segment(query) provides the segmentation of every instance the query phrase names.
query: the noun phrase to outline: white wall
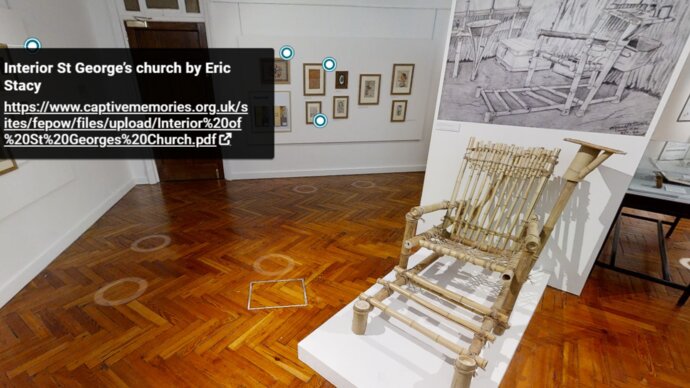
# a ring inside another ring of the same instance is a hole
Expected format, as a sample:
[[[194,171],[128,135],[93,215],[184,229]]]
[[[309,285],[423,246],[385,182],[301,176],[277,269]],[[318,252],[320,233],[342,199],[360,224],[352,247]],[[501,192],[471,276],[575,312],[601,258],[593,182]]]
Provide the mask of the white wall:
[[[31,160],[18,162],[19,169],[0,177],[0,303],[0,307],[4,304],[75,240],[134,185],[127,161],[70,161]],[[39,38],[45,47],[100,47],[100,32],[94,31],[90,14],[94,3],[88,0],[10,0],[7,4],[0,1],[0,40],[19,45],[29,35]]]
[[[230,179],[424,170],[442,58],[449,15],[450,1],[360,1],[356,0],[326,1],[262,1],[256,0],[234,1],[210,0],[208,4],[207,29],[210,47],[280,47],[287,43],[295,48],[296,56],[291,62],[291,85],[276,85],[276,91],[291,91],[292,133],[276,133],[276,157],[272,160],[225,160],[226,177]],[[334,74],[327,74],[327,91],[325,96],[304,97],[302,82],[302,63],[319,63],[325,56],[334,56],[338,62],[338,70],[349,70],[349,89],[334,90]],[[350,103],[349,119],[331,120],[326,128],[318,129],[305,123],[305,101],[321,101],[323,113],[332,116],[332,99],[334,95],[348,95]],[[393,63],[416,63],[412,96],[390,96],[390,86]],[[358,80],[361,73],[380,73],[382,77],[380,104],[376,106],[357,106]],[[389,120],[392,99],[408,99],[407,122],[392,124]]]
[[[481,139],[530,146],[558,147],[562,149],[560,160],[555,172],[556,177],[561,177],[579,147],[562,141],[567,136],[623,150],[627,155],[614,155],[601,167],[586,178],[577,189],[540,258],[540,263],[553,274],[550,280],[551,286],[576,294],[580,294],[618,207],[662,113],[660,108],[651,122],[651,128],[645,137],[638,137],[535,128],[440,121],[434,123],[422,199],[422,203],[434,203],[450,195],[461,157],[470,137],[474,136]],[[561,181],[555,178],[548,186],[541,208],[542,212],[551,208],[561,187]],[[679,111],[675,108],[664,112],[663,122],[669,123],[677,117]],[[687,96],[687,90],[668,104],[676,107],[683,104]],[[676,66],[670,85],[675,84],[682,66]],[[660,101],[660,107],[664,107],[669,98],[670,86]],[[429,216],[424,227],[427,228],[438,221],[438,217]],[[682,82],[690,84],[690,76],[686,71]],[[689,47],[686,46],[681,58],[686,58]],[[440,103],[440,90],[438,97]]]

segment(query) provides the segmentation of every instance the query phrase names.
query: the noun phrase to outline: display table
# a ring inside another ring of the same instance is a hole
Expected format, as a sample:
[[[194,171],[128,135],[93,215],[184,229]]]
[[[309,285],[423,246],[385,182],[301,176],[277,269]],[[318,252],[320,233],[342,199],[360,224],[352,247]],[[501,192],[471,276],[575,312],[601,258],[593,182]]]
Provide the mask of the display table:
[[[454,371],[454,356],[442,346],[406,328],[399,322],[375,310],[370,314],[366,334],[360,337],[351,332],[353,301],[308,336],[298,344],[298,354],[300,359],[329,381],[339,387],[450,387]],[[511,327],[485,348],[481,355],[489,361],[486,371],[479,369],[471,385],[478,387],[490,387],[499,385],[545,289],[550,275],[535,269],[521,291],[510,320]],[[481,303],[494,299],[499,289],[495,280],[497,275],[470,264],[463,264],[449,257],[443,257],[422,272],[425,277],[458,293],[469,296]],[[429,318],[420,312],[421,307],[397,294],[383,302],[394,306],[396,310],[437,331],[443,332],[445,336],[468,348],[472,335],[456,326],[451,327]],[[422,249],[410,258],[410,266],[414,266],[431,252]],[[455,314],[469,318],[474,318],[466,310],[456,309]],[[375,285],[365,292],[372,295],[380,289],[381,285]],[[391,272],[384,279],[392,281],[395,277],[395,273]]]
[[[677,305],[683,306],[690,296],[690,285],[685,285],[672,282],[670,277],[666,247],[666,239],[670,237],[681,219],[690,217],[690,187],[668,183],[662,188],[655,188],[655,177],[653,171],[638,171],[632,181],[622,202],[616,218],[612,224],[613,232],[613,238],[609,263],[597,261],[596,264],[605,268],[677,289],[684,290],[684,294],[679,299]],[[653,276],[619,267],[616,263],[620,236],[620,216],[624,216],[656,223],[659,246],[659,253],[662,277],[658,278]],[[675,217],[674,221],[670,222],[638,215],[622,212],[623,207],[651,212]],[[668,232],[664,233],[663,225],[670,226]]]

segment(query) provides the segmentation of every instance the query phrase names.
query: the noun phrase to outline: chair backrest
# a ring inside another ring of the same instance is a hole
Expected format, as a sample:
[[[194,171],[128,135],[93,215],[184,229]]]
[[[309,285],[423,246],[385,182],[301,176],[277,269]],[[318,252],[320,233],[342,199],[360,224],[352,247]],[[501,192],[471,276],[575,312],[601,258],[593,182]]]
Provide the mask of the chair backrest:
[[[451,237],[465,244],[485,251],[498,253],[520,249],[523,233],[527,223],[533,215],[535,207],[550,176],[557,162],[560,149],[528,148],[511,145],[477,141],[471,138],[458,175],[451,199],[458,205],[452,217]]]

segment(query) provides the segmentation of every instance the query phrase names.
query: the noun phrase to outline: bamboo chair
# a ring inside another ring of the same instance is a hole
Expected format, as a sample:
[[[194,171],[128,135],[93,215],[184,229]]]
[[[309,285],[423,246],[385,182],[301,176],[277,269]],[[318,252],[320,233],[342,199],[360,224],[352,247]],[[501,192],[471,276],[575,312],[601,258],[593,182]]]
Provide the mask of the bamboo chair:
[[[477,367],[484,369],[489,361],[479,355],[487,341],[492,342],[508,328],[509,318],[520,291],[575,188],[582,179],[612,155],[621,151],[571,139],[565,139],[581,146],[564,176],[566,183],[540,232],[535,208],[558,160],[560,149],[529,148],[478,141],[471,138],[450,200],[431,205],[414,207],[406,216],[406,227],[395,281],[377,280],[384,287],[374,296],[362,294],[354,304],[352,329],[355,334],[365,335],[368,313],[376,308],[429,338],[458,354],[452,387],[468,387]],[[439,258],[444,255],[500,273],[501,290],[492,306],[486,306],[464,297],[427,280],[420,273]],[[396,292],[438,315],[473,332],[474,336],[470,348],[465,348],[387,306],[382,301]],[[477,324],[460,317],[425,298],[419,288],[448,302],[482,317],[482,324]],[[418,221],[425,214],[442,210],[446,212],[442,223],[423,233],[416,234]],[[412,268],[408,268],[408,258],[421,246],[434,252]]]

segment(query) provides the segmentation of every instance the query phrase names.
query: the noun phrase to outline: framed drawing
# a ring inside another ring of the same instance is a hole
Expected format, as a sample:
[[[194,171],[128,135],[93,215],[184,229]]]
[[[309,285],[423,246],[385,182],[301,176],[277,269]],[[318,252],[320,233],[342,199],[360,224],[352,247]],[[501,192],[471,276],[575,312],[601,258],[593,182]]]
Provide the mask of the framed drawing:
[[[690,1],[680,0],[649,1],[633,0],[544,0],[520,3],[520,12],[512,13],[510,25],[521,26],[519,34],[530,37],[529,45],[504,38],[504,26],[497,2],[454,0],[455,8],[452,37],[447,45],[443,63],[446,63],[437,109],[437,120],[450,122],[476,122],[515,126],[603,133],[615,135],[643,136],[647,133],[656,111],[665,108],[660,99],[672,85],[674,70],[685,62],[687,55],[683,50],[690,35]],[[679,118],[690,120],[690,111]],[[597,36],[598,42],[587,41],[592,36]],[[479,50],[475,50],[476,39],[480,39]]]
[[[341,119],[348,118],[349,106],[349,96],[333,96],[333,119]]]
[[[379,103],[380,88],[381,74],[360,74],[358,105],[378,105]]]
[[[303,66],[304,96],[321,96],[325,95],[325,82],[326,73],[321,64],[319,63],[313,63],[309,64],[304,64]]]
[[[407,100],[393,100],[392,103],[391,113],[391,117],[390,122],[404,122],[406,118]]]
[[[677,120],[679,122],[690,122],[690,107],[688,106],[688,102],[690,102],[690,96],[689,96],[685,103],[679,116]]]
[[[337,89],[347,89],[348,87],[349,74],[348,71],[336,71],[335,76],[336,74],[335,87]]]
[[[310,101],[306,102],[306,124],[313,124],[313,120],[314,116],[320,113],[321,113],[321,102],[319,101]]]
[[[0,153],[0,175],[2,175],[17,169],[17,165],[14,161],[9,154],[9,152],[3,149]]]
[[[273,78],[275,84],[290,84],[290,62],[279,58],[275,58],[273,66]]]
[[[391,95],[410,95],[411,92],[414,70],[415,64],[394,64],[391,85]]]
[[[274,124],[275,132],[291,132],[291,112],[290,105],[291,107],[290,91],[279,91],[275,92],[274,105]]]

